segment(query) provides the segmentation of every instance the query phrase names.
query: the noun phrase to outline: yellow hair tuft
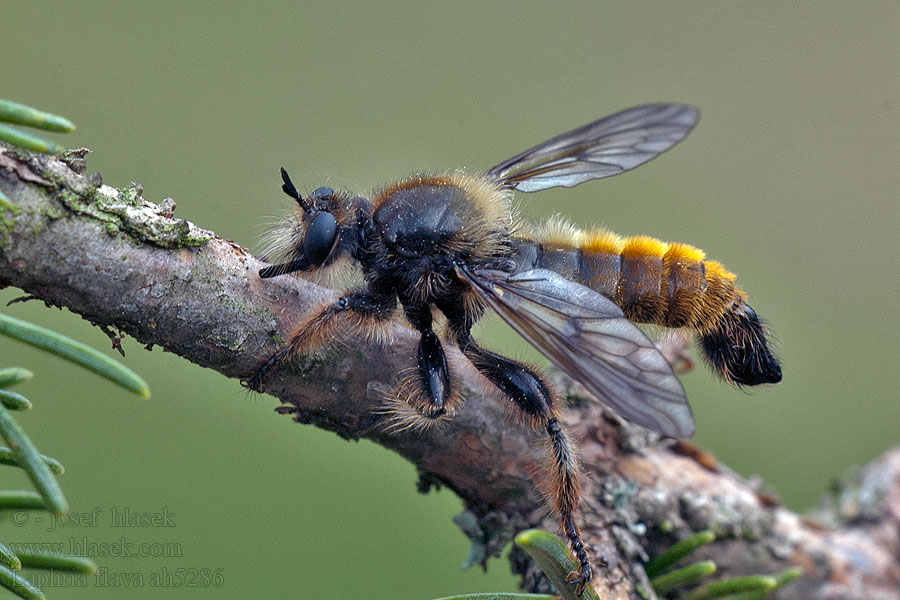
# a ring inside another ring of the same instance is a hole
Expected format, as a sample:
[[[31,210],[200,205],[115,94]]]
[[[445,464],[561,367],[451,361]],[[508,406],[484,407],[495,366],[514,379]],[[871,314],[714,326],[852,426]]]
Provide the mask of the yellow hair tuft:
[[[736,278],[735,274],[729,271],[720,263],[716,261],[705,261],[704,264],[706,270],[707,280],[714,280],[721,279],[730,282],[734,282]]]
[[[595,228],[585,233],[583,237],[583,243],[581,247],[586,253],[602,253],[621,254],[625,246],[625,242],[623,238],[605,228]]]
[[[551,246],[567,248],[577,248],[581,246],[584,233],[565,218],[559,215],[555,215],[542,224],[538,225],[533,228],[533,239],[538,242],[546,246]]]
[[[704,261],[705,257],[705,253],[700,249],[690,245],[679,243],[670,243],[666,252],[665,257],[667,261],[679,263],[685,265],[693,265]]]
[[[634,236],[626,239],[624,245],[622,254],[626,256],[663,257],[666,253],[669,245],[661,240],[648,236]]]

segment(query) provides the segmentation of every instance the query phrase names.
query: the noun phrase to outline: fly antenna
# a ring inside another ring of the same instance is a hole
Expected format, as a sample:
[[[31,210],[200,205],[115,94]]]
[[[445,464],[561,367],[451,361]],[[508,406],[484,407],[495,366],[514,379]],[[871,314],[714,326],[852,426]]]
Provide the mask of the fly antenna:
[[[281,174],[283,181],[282,189],[287,195],[296,200],[306,214],[311,212],[311,208],[307,202],[303,199],[292,182],[284,167],[281,167]]]

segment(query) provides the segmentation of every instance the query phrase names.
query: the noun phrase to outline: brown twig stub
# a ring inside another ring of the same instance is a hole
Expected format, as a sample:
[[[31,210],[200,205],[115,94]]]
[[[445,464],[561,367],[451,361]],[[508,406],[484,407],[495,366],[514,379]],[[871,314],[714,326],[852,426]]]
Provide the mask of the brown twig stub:
[[[83,153],[72,153],[67,162],[0,147],[0,187],[10,203],[0,207],[0,284],[15,286],[52,305],[66,307],[101,327],[121,329],[142,343],[156,345],[236,379],[248,377],[261,360],[274,353],[312,310],[337,299],[337,293],[297,278],[258,279],[256,272],[264,265],[239,246],[173,216],[171,202],[161,208],[143,200],[138,183],[119,191],[101,184],[99,177],[84,176]],[[583,471],[583,533],[593,553],[607,564],[595,566],[595,584],[610,598],[638,597],[634,586],[648,587],[640,562],[682,536],[711,527],[720,537],[709,551],[725,574],[777,572],[792,565],[802,565],[807,574],[777,594],[783,598],[898,599],[900,592],[900,449],[890,452],[868,467],[828,513],[838,525],[817,526],[777,505],[727,468],[711,469],[682,448],[673,452],[671,443],[622,422],[588,401],[561,413],[561,421],[580,443]],[[451,421],[420,431],[394,431],[377,410],[402,373],[414,365],[418,335],[399,321],[391,325],[390,346],[348,341],[324,354],[309,356],[277,371],[265,390],[292,407],[279,411],[350,438],[367,437],[416,463],[424,481],[444,483],[461,495],[487,537],[482,542],[492,550],[490,535],[517,526],[541,524],[548,513],[532,476],[544,465],[543,434],[515,424],[497,402],[482,400],[485,381],[459,352],[446,348],[451,369],[460,376],[465,401]],[[560,377],[557,385],[570,396],[584,396],[578,385]],[[525,581],[537,582],[530,570]]]

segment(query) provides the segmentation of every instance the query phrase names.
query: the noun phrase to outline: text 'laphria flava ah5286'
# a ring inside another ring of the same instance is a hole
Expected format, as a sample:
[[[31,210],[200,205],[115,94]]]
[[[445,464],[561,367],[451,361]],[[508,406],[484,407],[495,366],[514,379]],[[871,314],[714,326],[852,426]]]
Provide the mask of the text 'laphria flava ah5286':
[[[259,271],[262,278],[357,264],[365,283],[317,311],[298,326],[286,346],[261,363],[245,383],[258,391],[276,367],[292,356],[324,346],[343,332],[381,339],[399,304],[408,323],[421,334],[412,375],[401,379],[397,387],[396,412],[414,428],[452,416],[461,404],[457,374],[448,367],[443,344],[454,344],[494,388],[494,395],[512,404],[531,426],[545,430],[550,439],[553,504],[580,567],[568,577],[580,594],[593,572],[576,520],[579,492],[574,446],[558,421],[559,400],[539,370],[482,348],[471,336],[472,327],[488,306],[555,365],[584,385],[594,397],[621,417],[666,436],[680,438],[693,434],[693,418],[682,387],[665,357],[635,323],[645,323],[692,332],[712,369],[727,381],[740,386],[779,382],[782,368],[767,344],[766,330],[736,284],[734,275],[695,247],[639,236],[623,238],[603,229],[582,231],[556,220],[540,228],[521,222],[510,205],[513,191],[534,192],[557,186],[569,187],[628,171],[650,160],[682,140],[697,123],[698,110],[681,104],[651,104],[628,109],[548,140],[479,174],[460,171],[415,176],[380,188],[370,199],[322,187],[303,198],[282,168],[283,190],[298,206],[271,235],[271,256],[280,261]],[[448,326],[443,342],[432,328],[435,311],[442,313]]]

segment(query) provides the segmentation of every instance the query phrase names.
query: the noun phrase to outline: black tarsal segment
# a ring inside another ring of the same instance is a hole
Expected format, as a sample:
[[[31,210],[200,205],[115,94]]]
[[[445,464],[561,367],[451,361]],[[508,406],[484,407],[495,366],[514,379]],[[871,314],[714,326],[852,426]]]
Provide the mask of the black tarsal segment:
[[[443,409],[446,399],[450,392],[450,378],[445,354],[440,341],[433,330],[429,329],[422,332],[418,349],[418,366],[420,378],[431,403],[436,409]]]
[[[579,569],[568,574],[566,581],[576,584],[576,595],[580,596],[583,592],[586,584],[592,577],[592,571],[589,558],[574,517],[577,500],[577,487],[575,470],[571,467],[572,461],[572,450],[566,435],[559,425],[558,421],[555,417],[549,419],[546,424],[546,429],[551,441],[555,462],[559,470],[559,484],[562,489],[561,496],[572,499],[571,505],[557,501],[557,506],[563,521],[563,528],[572,550],[579,564]]]

